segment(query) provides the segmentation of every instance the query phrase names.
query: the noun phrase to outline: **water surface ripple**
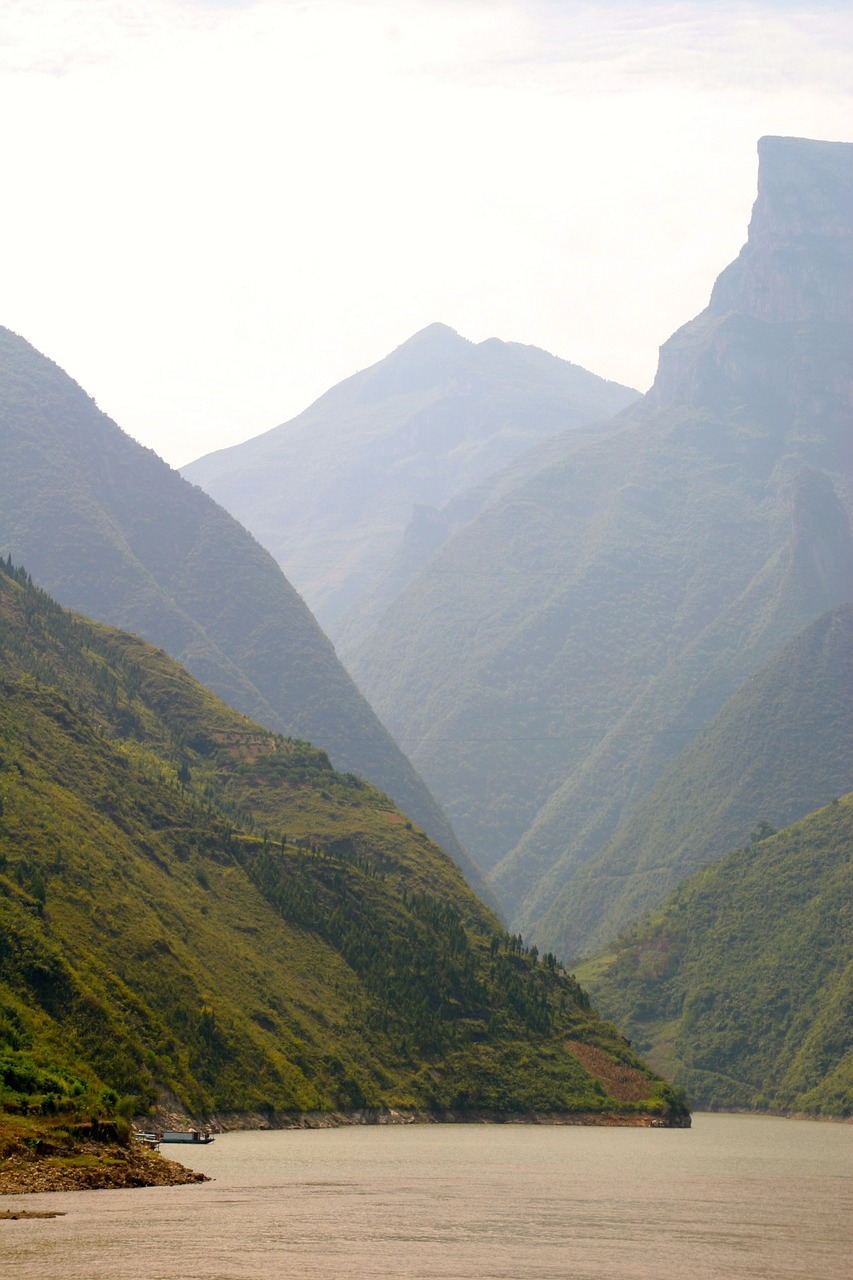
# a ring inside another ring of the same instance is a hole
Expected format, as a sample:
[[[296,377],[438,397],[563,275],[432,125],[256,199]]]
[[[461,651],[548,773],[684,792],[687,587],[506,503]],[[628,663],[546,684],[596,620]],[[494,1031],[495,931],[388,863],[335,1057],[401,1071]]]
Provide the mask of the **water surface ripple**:
[[[215,1180],[199,1186],[6,1197],[3,1208],[62,1209],[64,1217],[0,1222],[0,1273],[22,1280],[235,1280],[286,1277],[290,1280],[621,1280],[794,1280],[850,1280],[853,1251],[853,1126],[751,1117],[698,1115],[690,1131],[558,1127],[453,1125],[222,1134],[212,1146],[179,1154]]]

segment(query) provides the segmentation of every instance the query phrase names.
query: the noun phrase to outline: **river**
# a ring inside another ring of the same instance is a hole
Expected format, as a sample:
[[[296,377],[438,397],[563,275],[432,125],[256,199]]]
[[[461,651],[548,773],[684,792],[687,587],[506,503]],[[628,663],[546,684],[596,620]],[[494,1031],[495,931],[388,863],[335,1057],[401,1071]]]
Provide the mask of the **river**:
[[[0,1222],[0,1274],[20,1280],[319,1280],[532,1280],[752,1280],[848,1280],[853,1271],[853,1125],[700,1113],[691,1130],[465,1125],[348,1128],[316,1131],[245,1132],[220,1135],[209,1148],[165,1150],[212,1177],[211,1183],[185,1187],[4,1197],[4,1208],[62,1210],[63,1217]]]

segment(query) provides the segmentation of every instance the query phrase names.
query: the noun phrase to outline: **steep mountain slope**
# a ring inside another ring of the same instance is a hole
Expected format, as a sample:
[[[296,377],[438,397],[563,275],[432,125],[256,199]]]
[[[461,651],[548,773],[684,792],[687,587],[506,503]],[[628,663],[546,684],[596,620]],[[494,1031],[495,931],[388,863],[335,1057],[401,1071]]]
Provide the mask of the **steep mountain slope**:
[[[63,371],[14,334],[0,328],[0,439],[5,463],[0,474],[0,551],[27,565],[35,580],[66,606],[141,635],[164,648],[228,703],[277,731],[302,737],[327,749],[336,767],[354,772],[383,789],[455,857],[478,886],[479,879],[433,798],[352,682],[305,605],[269,555],[231,516],[157,457],[125,435]]]
[[[853,788],[853,606],[846,605],[820,617],[730,697],[712,722],[679,755],[600,852],[576,872],[539,923],[536,934],[562,956],[577,956],[582,945],[586,955],[600,951],[634,918],[655,906],[686,876],[746,839],[762,821],[780,829]]]
[[[569,452],[579,450],[592,442],[614,435],[623,428],[620,414],[613,418],[598,420],[563,431],[526,450],[505,467],[459,493],[440,509],[420,504],[416,505],[395,552],[385,569],[336,622],[336,648],[346,666],[351,653],[358,662],[359,647],[380,623],[386,611],[393,608],[405,586],[446,541],[475,519],[484,509],[555,462],[563,463]]]
[[[676,1098],[644,1069],[615,1030],[596,1018],[575,981],[507,935],[467,887],[451,860],[372,787],[332,770],[323,752],[265,730],[219,701],[163,653],[137,638],[67,614],[7,565],[0,582],[0,1106],[64,1110],[105,1086],[137,1109],[173,1094],[192,1112],[253,1109],[296,1111],[382,1107],[617,1112],[636,1117],[680,1115]]]
[[[707,310],[663,345],[655,387],[640,403],[620,414],[620,431],[565,455],[495,501],[443,546],[349,659],[351,671],[434,790],[514,925],[531,936],[562,886],[601,849],[670,762],[718,711],[728,696],[813,619],[850,598],[853,551],[850,532],[853,297],[848,286],[853,268],[853,146],[771,137],[760,142],[759,191],[744,252],[721,276]]]
[[[276,558],[326,628],[338,640],[346,611],[370,589],[391,560],[415,507],[440,508],[542,438],[614,414],[638,394],[537,349],[494,339],[475,345],[442,324],[433,324],[407,341],[384,360],[337,385],[295,419],[242,444],[203,457],[183,468],[183,474],[206,490],[260,539]]]
[[[738,1107],[849,1116],[853,1113],[853,833],[853,796],[846,796],[770,838],[757,829],[751,843],[685,881],[660,907],[634,924],[603,957],[581,970],[601,1006],[632,1033],[638,1049],[686,1090],[696,1107]]]

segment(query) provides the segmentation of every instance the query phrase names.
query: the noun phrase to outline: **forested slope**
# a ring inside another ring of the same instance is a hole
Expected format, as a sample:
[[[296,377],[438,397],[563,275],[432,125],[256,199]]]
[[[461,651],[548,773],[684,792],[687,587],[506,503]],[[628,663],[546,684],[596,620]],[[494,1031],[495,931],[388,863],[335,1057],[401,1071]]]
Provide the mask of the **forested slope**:
[[[581,970],[601,1006],[630,1032],[639,1051],[686,1089],[694,1107],[762,1109],[848,1117],[853,1109],[853,797],[847,795],[773,836],[765,825],[756,829],[750,842],[685,881],[663,904],[634,924],[607,953]]]
[[[614,1112],[638,1118],[680,1116],[678,1101],[638,1060],[618,1033],[594,1014],[575,980],[507,934],[467,887],[452,861],[381,794],[352,775],[335,773],[323,751],[271,733],[220,702],[165,654],[137,638],[67,614],[8,565],[0,577],[0,1057],[3,1107],[55,1111],[125,1101],[131,1110],[176,1097],[192,1114],[255,1109],[272,1112],[390,1107],[467,1112]]]

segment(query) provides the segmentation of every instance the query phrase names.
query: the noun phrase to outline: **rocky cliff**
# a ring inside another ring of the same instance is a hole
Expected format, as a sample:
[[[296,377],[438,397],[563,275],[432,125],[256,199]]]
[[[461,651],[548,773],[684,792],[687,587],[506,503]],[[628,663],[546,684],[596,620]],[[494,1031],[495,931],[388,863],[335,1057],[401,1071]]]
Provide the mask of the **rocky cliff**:
[[[853,145],[768,136],[759,141],[758,192],[745,245],[737,259],[722,272],[714,286],[708,308],[662,346],[656,380],[644,403],[652,413],[676,404],[693,404],[742,418],[748,414],[769,425],[776,436],[796,428],[800,445],[812,444],[811,461],[843,470],[853,401]]]
[[[847,143],[817,142],[797,138],[765,137],[759,141],[758,191],[746,244],[737,260],[721,274],[712,293],[710,310],[719,315],[733,310],[774,324],[816,321],[853,323],[853,228],[850,223],[853,206],[853,148]]]

